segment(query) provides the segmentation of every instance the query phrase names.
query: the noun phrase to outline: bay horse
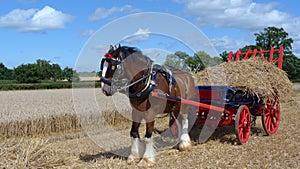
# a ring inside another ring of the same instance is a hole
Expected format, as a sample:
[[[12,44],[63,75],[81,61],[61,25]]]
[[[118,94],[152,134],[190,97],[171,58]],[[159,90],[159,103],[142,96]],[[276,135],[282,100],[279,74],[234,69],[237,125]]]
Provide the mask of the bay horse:
[[[191,140],[188,131],[188,118],[189,106],[181,104],[178,102],[165,101],[164,105],[162,100],[151,97],[151,92],[154,91],[169,95],[175,97],[180,97],[186,99],[193,99],[195,86],[193,77],[189,73],[178,70],[174,70],[170,71],[166,68],[162,66],[153,64],[153,61],[148,57],[142,54],[140,50],[134,47],[120,46],[105,54],[106,58],[104,62],[106,65],[105,69],[102,69],[102,73],[101,82],[103,83],[102,90],[106,96],[112,96],[117,90],[113,84],[114,80],[124,77],[130,80],[130,84],[124,87],[128,88],[128,95],[132,109],[132,126],[130,131],[131,143],[131,152],[126,162],[131,163],[137,159],[141,159],[139,163],[141,165],[151,165],[155,163],[155,149],[152,136],[152,133],[154,129],[155,117],[157,114],[168,113],[172,113],[177,118],[179,114],[182,116],[180,139],[177,147],[181,151],[189,149],[191,146]],[[140,141],[139,128],[143,118],[146,122],[145,147],[140,147]],[[107,60],[107,58],[116,58],[114,59]]]

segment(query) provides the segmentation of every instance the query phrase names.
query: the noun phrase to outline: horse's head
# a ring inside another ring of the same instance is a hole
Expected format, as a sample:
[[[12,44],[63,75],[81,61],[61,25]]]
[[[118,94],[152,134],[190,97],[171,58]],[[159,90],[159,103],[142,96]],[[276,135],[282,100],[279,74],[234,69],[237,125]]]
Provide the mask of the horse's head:
[[[101,78],[101,82],[102,90],[105,95],[110,96],[114,94],[117,90],[118,88],[115,82],[117,82],[126,77],[125,67],[124,60],[130,55],[134,53],[139,51],[137,48],[122,46],[115,47],[115,49],[111,44],[109,51],[105,53],[104,57],[101,62],[101,69],[102,73]]]
[[[100,68],[101,72],[101,77],[100,82],[101,80],[101,85],[103,93],[107,96],[109,96],[113,95],[115,91],[113,91],[112,82],[112,80],[114,76],[114,74],[119,66],[120,62],[120,58],[118,54],[119,52],[119,48],[114,49],[114,48],[111,44],[108,52],[103,56],[106,56],[102,59]]]

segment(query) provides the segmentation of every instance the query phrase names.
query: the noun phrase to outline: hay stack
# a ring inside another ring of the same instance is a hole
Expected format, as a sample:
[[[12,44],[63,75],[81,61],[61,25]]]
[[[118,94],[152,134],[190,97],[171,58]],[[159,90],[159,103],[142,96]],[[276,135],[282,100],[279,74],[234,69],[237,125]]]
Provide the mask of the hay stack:
[[[194,74],[196,85],[225,85],[239,89],[248,92],[253,95],[256,95],[262,98],[266,96],[273,98],[274,94],[275,95],[279,96],[281,101],[286,101],[286,99],[290,100],[293,92],[292,84],[288,78],[286,72],[277,68],[276,66],[268,62],[264,61],[260,58],[251,58],[251,59],[228,63],[223,63],[219,65],[208,68],[200,72]]]

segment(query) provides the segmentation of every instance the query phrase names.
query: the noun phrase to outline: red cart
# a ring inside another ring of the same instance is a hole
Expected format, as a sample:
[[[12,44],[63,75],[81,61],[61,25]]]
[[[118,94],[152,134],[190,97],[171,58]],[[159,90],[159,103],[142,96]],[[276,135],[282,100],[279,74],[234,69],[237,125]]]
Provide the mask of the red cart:
[[[194,113],[197,113],[196,123],[200,125],[207,124],[213,124],[217,123],[218,126],[230,125],[234,125],[238,143],[246,143],[249,137],[252,125],[255,121],[257,116],[261,116],[263,127],[268,136],[277,132],[280,120],[280,106],[279,99],[277,95],[271,98],[265,97],[259,97],[243,91],[225,86],[196,86],[196,94],[195,98],[188,100],[154,92],[152,92],[152,96],[170,101],[177,102],[190,105],[196,108]],[[228,62],[237,61],[254,57],[258,54],[264,59],[272,63],[276,63],[279,69],[282,69],[283,57],[283,48],[282,46],[278,49],[274,49],[272,46],[270,50],[249,50],[246,52],[237,51],[236,53],[230,52],[228,58]],[[178,135],[178,131],[175,124],[175,118],[170,115],[170,124],[172,135]]]
[[[262,121],[263,127],[268,136],[276,133],[279,125],[280,119],[280,106],[279,102],[278,97],[275,96],[272,100],[267,98],[259,98],[241,90],[238,90],[234,88],[230,88],[226,86],[196,86],[196,95],[194,99],[189,100],[176,97],[172,97],[168,95],[155,92],[152,92],[152,96],[162,99],[175,102],[179,102],[182,104],[187,104],[191,106],[196,107],[195,112],[191,112],[197,114],[196,122],[198,125],[209,124],[217,124],[218,126],[231,125],[235,125],[235,130],[237,137],[238,143],[246,143],[250,135],[251,127],[255,121],[257,116],[262,116]],[[178,131],[175,122],[176,119],[170,114],[170,125],[172,134],[176,136],[178,135]]]

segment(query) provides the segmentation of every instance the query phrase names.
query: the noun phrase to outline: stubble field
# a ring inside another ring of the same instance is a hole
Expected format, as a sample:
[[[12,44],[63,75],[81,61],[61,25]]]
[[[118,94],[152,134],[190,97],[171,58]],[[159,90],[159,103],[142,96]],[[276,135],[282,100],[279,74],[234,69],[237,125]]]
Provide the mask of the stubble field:
[[[110,97],[106,97],[101,94],[100,89],[65,89],[61,90],[17,91],[0,92],[1,115],[0,124],[0,168],[125,168],[141,168],[135,165],[127,165],[126,160],[130,144],[129,135],[130,125],[129,121],[116,115],[117,110],[124,112],[124,116],[129,115],[130,109],[126,100],[114,100]],[[265,136],[259,117],[248,142],[243,145],[236,145],[233,127],[224,127],[216,129],[215,133],[204,144],[199,144],[195,141],[191,150],[186,152],[180,152],[170,146],[157,145],[158,149],[157,162],[152,168],[300,168],[300,124],[299,120],[300,110],[300,84],[294,84],[296,91],[291,102],[281,103],[281,122],[277,133],[272,136]],[[118,149],[123,149],[124,153],[114,153],[104,150],[103,143],[112,144]],[[156,124],[160,130],[166,129],[168,122],[168,117],[158,119]],[[110,130],[104,130],[102,126],[107,126],[122,135],[122,137],[115,137]],[[196,141],[199,131],[196,127],[191,133]],[[116,111],[114,104],[120,105]],[[162,136],[155,134],[158,139]],[[98,134],[102,138],[96,137]]]

